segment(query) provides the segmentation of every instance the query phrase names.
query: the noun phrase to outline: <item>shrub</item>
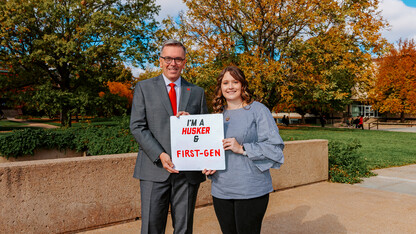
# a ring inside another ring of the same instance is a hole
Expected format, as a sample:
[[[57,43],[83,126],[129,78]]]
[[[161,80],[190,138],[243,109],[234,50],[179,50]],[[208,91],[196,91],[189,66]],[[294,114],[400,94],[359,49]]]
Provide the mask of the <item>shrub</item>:
[[[375,175],[374,173],[370,171],[368,167],[366,162],[361,155],[358,150],[362,146],[357,139],[346,142],[348,143],[337,141],[330,141],[328,147],[329,153],[328,157],[329,163],[329,178],[331,182],[349,183],[349,184],[361,182],[362,181],[361,177],[369,177]]]
[[[74,142],[76,146],[76,151],[86,151],[88,155],[95,155],[114,154],[134,152],[138,152],[138,145],[128,129],[117,126],[111,127],[103,126],[101,127],[88,127],[80,130],[75,136]]]
[[[26,129],[12,131],[13,133],[6,136],[0,138],[0,153],[7,158],[12,157],[16,158],[23,155],[33,155],[36,149],[44,148],[47,149],[52,149],[52,148],[61,150],[66,149],[76,149],[73,141],[74,137],[73,132],[67,131],[48,130],[32,128],[24,128]]]
[[[35,149],[57,149],[61,150],[68,149],[74,149],[78,151],[86,151],[88,155],[98,155],[137,152],[139,147],[129,130],[129,118],[127,116],[114,119],[116,126],[83,125],[77,128],[59,129],[42,129],[26,128],[22,130],[17,130],[10,134],[0,138],[0,155],[8,158],[34,154]]]
[[[17,157],[23,155],[29,155],[29,154],[33,155],[35,149],[39,147],[42,143],[42,139],[44,138],[44,132],[42,129],[26,128],[27,129],[13,131],[13,134],[8,135],[0,138],[0,153],[7,158],[12,157]]]
[[[75,145],[73,140],[75,136],[75,131],[66,129],[68,130],[44,130],[44,133],[43,144],[39,146],[40,148],[53,149],[63,150],[66,149],[75,149]]]

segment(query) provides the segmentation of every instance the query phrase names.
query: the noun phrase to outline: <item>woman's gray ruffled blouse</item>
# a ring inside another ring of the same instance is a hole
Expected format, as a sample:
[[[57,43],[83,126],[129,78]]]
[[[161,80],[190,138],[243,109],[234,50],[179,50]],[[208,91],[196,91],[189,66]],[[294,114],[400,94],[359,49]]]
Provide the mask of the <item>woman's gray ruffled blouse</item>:
[[[227,110],[223,112],[225,138],[236,138],[237,142],[243,144],[248,156],[234,153],[230,150],[225,151],[226,170],[218,171],[211,176],[212,182],[212,195],[217,198],[224,199],[247,199],[259,197],[273,191],[272,183],[269,168],[279,168],[283,163],[284,159],[283,152],[284,144],[274,120],[268,108],[259,102],[255,102],[243,108],[232,110]]]

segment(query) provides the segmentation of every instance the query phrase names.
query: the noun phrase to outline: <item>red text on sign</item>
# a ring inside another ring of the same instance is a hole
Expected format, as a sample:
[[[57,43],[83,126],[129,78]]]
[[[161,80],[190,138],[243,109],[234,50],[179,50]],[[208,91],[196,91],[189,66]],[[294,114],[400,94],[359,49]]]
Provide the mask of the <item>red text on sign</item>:
[[[193,134],[191,135],[200,134],[210,134],[210,127],[189,127],[187,128],[183,128],[182,131],[182,135]]]
[[[177,150],[177,157],[197,157],[201,156],[210,157],[220,157],[220,149],[207,149],[203,150]]]

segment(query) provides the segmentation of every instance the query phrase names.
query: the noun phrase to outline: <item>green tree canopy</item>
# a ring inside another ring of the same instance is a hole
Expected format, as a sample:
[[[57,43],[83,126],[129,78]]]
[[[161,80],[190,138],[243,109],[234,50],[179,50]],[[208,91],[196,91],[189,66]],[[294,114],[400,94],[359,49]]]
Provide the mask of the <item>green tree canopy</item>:
[[[105,85],[107,81],[124,81],[131,78],[131,72],[126,73],[122,63],[126,61],[143,63],[148,57],[148,51],[155,49],[150,46],[157,24],[153,17],[159,10],[153,0],[108,0],[104,1],[86,0],[9,0],[0,2],[0,61],[11,68],[9,76],[0,78],[0,89],[17,92],[25,103],[29,103],[41,110],[46,108],[54,114],[61,112],[62,116],[62,125],[70,126],[70,117],[72,112],[80,109],[87,110],[95,101],[99,92]],[[23,89],[26,95],[20,95]]]

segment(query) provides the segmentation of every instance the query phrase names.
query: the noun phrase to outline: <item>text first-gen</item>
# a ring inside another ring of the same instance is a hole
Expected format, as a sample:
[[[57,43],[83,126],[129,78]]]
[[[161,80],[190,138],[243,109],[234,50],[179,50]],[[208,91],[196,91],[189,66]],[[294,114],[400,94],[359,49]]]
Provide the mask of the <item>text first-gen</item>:
[[[197,157],[201,156],[210,157],[219,157],[221,156],[220,151],[221,153],[220,149],[208,149],[202,150],[196,149],[194,150],[177,150],[177,157]]]

